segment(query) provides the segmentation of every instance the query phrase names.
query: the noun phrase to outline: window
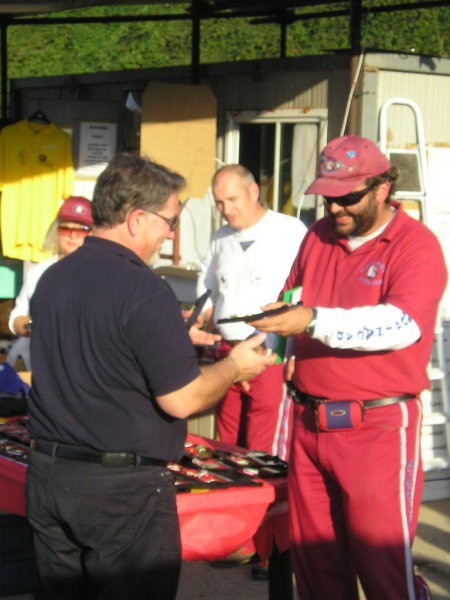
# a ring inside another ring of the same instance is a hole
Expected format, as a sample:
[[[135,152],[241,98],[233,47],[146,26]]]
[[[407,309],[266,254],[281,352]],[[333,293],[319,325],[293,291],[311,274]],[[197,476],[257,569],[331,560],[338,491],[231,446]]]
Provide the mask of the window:
[[[290,110],[265,113],[242,112],[228,115],[226,142],[226,163],[240,162],[253,173],[261,188],[261,199],[266,205],[274,210],[288,214],[300,216],[306,225],[310,225],[318,216],[315,196],[304,197],[304,191],[315,177],[317,161],[320,149],[325,145],[326,133],[326,110],[309,111],[306,117],[298,110]]]

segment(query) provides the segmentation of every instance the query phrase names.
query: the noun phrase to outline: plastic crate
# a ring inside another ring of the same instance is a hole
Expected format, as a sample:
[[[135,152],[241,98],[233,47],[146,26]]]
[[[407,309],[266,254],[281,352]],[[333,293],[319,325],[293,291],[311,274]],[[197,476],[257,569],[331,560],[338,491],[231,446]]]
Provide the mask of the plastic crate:
[[[34,592],[37,575],[31,527],[26,518],[7,514],[0,514],[0,597],[18,594]]]

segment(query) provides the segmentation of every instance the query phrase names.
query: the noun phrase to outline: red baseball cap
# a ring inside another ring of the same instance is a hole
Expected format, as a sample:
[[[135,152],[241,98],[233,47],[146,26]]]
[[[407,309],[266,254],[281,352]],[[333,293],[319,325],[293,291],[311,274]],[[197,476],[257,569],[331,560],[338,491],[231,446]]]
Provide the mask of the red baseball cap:
[[[86,197],[81,197],[71,196],[64,201],[59,210],[57,216],[58,221],[73,221],[93,228],[93,220],[91,210],[91,203]]]
[[[349,135],[334,139],[325,147],[320,156],[319,175],[310,186],[306,189],[305,194],[319,194],[324,196],[337,197],[350,193],[367,179],[384,173],[390,169],[391,164],[375,143],[367,139],[354,135]]]

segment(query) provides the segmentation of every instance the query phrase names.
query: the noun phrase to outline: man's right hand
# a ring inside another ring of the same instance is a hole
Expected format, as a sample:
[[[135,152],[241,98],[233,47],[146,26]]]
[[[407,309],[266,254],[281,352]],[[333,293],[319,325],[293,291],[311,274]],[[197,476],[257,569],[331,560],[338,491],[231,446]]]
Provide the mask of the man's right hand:
[[[275,364],[276,359],[276,355],[269,352],[265,353],[261,353],[261,348],[266,338],[266,334],[257,334],[233,347],[229,355],[237,365],[239,369],[237,376],[237,381],[241,382],[250,380],[260,374],[269,366]]]
[[[276,355],[261,353],[261,346],[266,338],[266,334],[258,334],[236,345],[227,358],[210,365],[200,366],[201,374],[195,379],[183,387],[168,394],[156,397],[159,406],[168,414],[176,418],[186,418],[194,414],[198,414],[212,407],[222,398],[233,382],[241,382],[244,390],[248,388],[246,381],[252,379],[261,373],[269,366],[275,364]]]

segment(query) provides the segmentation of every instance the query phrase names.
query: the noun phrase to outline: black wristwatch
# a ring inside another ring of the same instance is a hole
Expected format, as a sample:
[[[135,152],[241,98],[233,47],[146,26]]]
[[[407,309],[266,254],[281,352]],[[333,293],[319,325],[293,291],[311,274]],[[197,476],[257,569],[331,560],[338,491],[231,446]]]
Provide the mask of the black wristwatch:
[[[309,336],[313,336],[314,334],[315,328],[317,321],[318,313],[316,308],[311,308],[312,312],[312,316],[311,320],[305,330],[305,333],[309,335]]]

